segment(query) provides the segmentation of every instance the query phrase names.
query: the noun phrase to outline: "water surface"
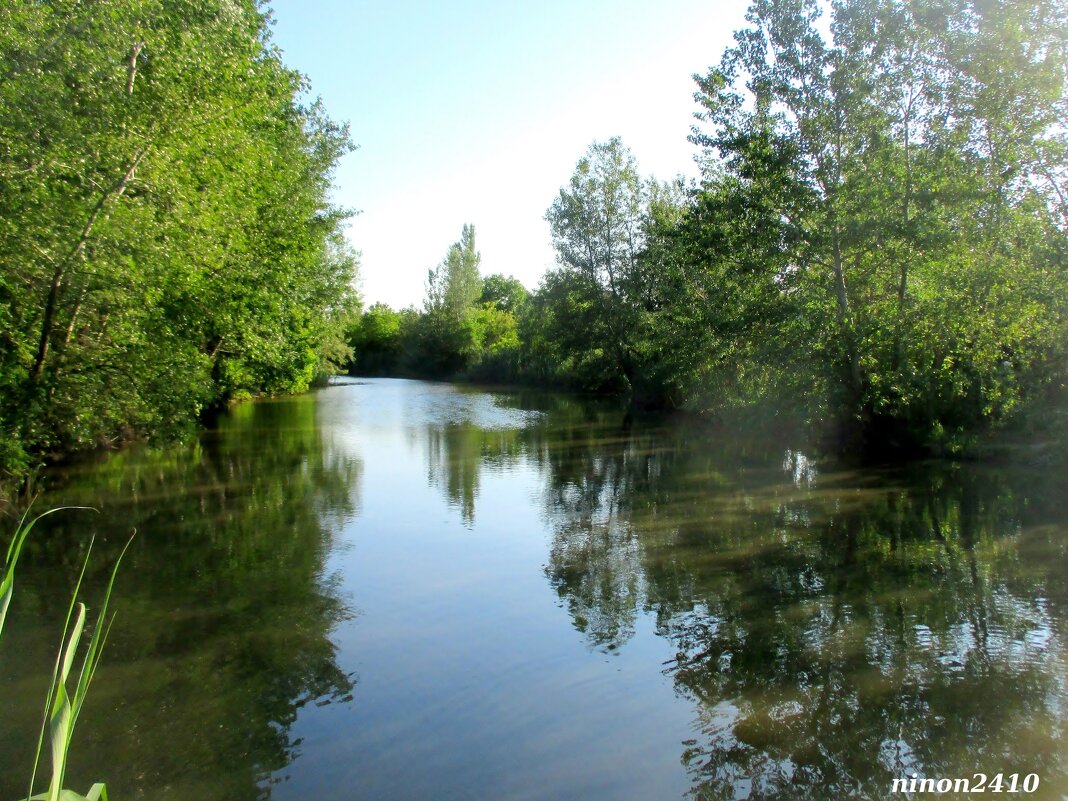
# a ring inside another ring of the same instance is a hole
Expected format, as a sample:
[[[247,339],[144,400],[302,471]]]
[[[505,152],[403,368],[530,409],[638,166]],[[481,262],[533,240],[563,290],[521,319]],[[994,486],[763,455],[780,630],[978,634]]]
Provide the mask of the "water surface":
[[[92,781],[107,780],[112,799],[584,799],[888,799],[893,778],[1036,773],[1042,784],[1030,798],[1059,799],[1068,794],[1068,498],[1065,469],[1019,459],[1010,465],[928,463],[893,469],[845,469],[820,459],[792,434],[631,420],[615,406],[556,396],[491,393],[417,381],[347,381],[308,396],[240,405],[191,446],[153,452],[141,448],[59,470],[39,507],[82,503],[100,511],[55,514],[33,535],[0,651],[0,801],[23,794],[42,698],[66,606],[89,536],[97,536],[86,587],[98,599],[112,559],[136,528],[113,601],[118,616],[76,735],[68,784],[84,791]]]

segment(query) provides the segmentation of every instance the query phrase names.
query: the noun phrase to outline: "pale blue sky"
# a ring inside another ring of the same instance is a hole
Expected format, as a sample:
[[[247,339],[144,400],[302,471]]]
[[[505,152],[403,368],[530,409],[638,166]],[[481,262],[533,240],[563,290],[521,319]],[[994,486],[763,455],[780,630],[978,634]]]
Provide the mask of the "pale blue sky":
[[[306,74],[333,118],[348,121],[359,149],[345,158],[335,177],[337,203],[361,210],[348,231],[351,242],[362,254],[362,291],[367,304],[380,300],[397,307],[421,303],[427,269],[437,264],[466,221],[475,224],[483,271],[513,274],[533,289],[553,258],[545,211],[591,141],[619,135],[635,154],[642,172],[664,178],[680,173],[695,176],[694,148],[687,141],[695,110],[692,75],[717,62],[733,31],[744,23],[745,1],[661,0],[657,3],[628,0],[546,0],[536,3],[478,0],[367,2],[274,0],[274,41],[284,51],[286,63]]]

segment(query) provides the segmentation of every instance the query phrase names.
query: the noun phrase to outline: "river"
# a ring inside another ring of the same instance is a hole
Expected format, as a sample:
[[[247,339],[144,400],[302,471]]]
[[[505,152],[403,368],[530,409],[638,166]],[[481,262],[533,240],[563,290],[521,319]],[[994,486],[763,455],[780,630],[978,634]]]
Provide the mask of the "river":
[[[112,801],[504,799],[890,799],[893,779],[987,777],[1036,776],[1040,786],[1024,798],[1062,799],[1068,787],[1068,472],[1036,456],[991,464],[933,461],[880,469],[836,467],[788,431],[631,420],[614,405],[545,394],[491,393],[444,384],[382,379],[347,379],[310,395],[241,404],[188,447],[136,448],[56,469],[38,506],[87,505],[43,520],[24,558],[0,654],[0,801],[24,796],[44,694],[67,605],[90,536],[96,537],[84,592],[96,607],[116,553],[137,530],[115,586],[115,622],[74,738],[67,785],[84,793],[93,781],[107,781]]]

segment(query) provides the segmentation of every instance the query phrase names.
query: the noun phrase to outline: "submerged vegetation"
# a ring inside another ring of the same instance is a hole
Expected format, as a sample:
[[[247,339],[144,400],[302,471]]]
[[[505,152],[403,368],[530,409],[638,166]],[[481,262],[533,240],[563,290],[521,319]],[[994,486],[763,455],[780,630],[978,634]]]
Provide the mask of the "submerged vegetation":
[[[757,1],[719,65],[697,79],[701,123],[690,138],[705,152],[701,184],[690,187],[641,178],[633,157],[618,138],[592,145],[547,213],[559,264],[532,295],[502,309],[489,327],[472,291],[461,292],[467,314],[445,318],[438,309],[440,270],[432,276],[425,313],[374,308],[361,319],[352,336],[357,372],[444,375],[627,392],[641,405],[684,407],[706,412],[758,404],[837,426],[843,445],[957,450],[1064,380],[1068,317],[1068,139],[1068,8],[1059,0],[989,4],[954,0],[923,4],[885,0],[843,0],[829,4],[829,25],[817,0]]]
[[[204,410],[250,394],[301,390],[348,357],[341,333],[357,301],[352,285],[357,263],[340,236],[344,213],[326,200],[332,168],[350,146],[346,129],[330,120],[318,105],[301,103],[305,80],[284,65],[269,39],[268,17],[254,0],[181,0],[148,4],[126,0],[103,4],[59,1],[10,5],[0,15],[0,276],[0,474],[19,475],[49,453],[64,453],[132,437],[167,438],[189,430]]]

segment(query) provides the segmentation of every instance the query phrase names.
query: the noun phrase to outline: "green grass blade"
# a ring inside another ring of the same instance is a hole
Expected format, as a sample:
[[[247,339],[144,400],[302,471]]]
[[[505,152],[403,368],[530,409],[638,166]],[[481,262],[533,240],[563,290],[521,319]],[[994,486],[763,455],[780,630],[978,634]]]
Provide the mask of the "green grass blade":
[[[24,543],[36,519],[26,526],[27,509],[16,528],[12,541],[9,546],[5,561],[4,571],[0,580],[0,633],[1,635],[13,592],[15,568]]]
[[[106,787],[103,783],[96,783],[90,789],[88,793],[84,796],[72,790],[66,789],[61,792],[59,797],[59,801],[108,801],[108,797]],[[25,801],[49,801],[49,797],[48,793],[41,793],[24,800]]]
[[[97,511],[91,507],[57,507],[41,514],[27,521],[30,511],[30,507],[25,511],[16,528],[6,555],[3,574],[0,578],[0,634],[2,634],[4,624],[13,593],[15,569],[24,544],[28,536],[38,521],[47,516],[59,511],[70,509],[90,509]]]
[[[5,574],[0,582],[0,633],[2,633],[3,627],[7,612],[13,592],[13,575]]]
[[[116,578],[122,561],[133,540],[131,536],[114,564],[97,618],[97,624],[94,628],[84,660],[72,701],[72,717],[69,735],[72,735],[74,726],[78,718],[101,655],[103,647],[110,632],[111,623],[107,621],[107,613]]]
[[[73,695],[68,692],[68,683],[85,630],[87,614],[86,606],[78,600],[94,543],[92,539],[72,594],[45,704],[27,796],[28,801],[108,801],[106,786],[100,783],[93,785],[85,796],[62,787],[74,729],[114,619],[108,620],[107,611],[120,564],[132,542],[132,537],[124,547],[112,570],[99,614],[83,658]],[[28,508],[20,520],[7,550],[3,572],[0,576],[0,633],[13,595],[15,567],[27,538],[36,523],[43,517],[65,509],[88,509],[92,507],[57,507],[30,519]],[[47,730],[49,736],[52,760],[52,775],[48,792],[34,795],[33,791]]]
[[[32,796],[33,788],[37,773],[43,748],[45,735],[48,730],[54,701],[58,693],[61,668],[67,654],[65,644],[68,639],[68,633],[75,608],[82,605],[76,602],[92,550],[95,539],[91,539],[86,557],[75,585],[64,626],[60,650],[57,656],[48,693],[46,697],[41,726],[31,774],[28,796]],[[63,694],[67,695],[64,687]]]
[[[26,530],[26,522],[32,507],[32,500],[24,512],[17,525],[15,531],[12,541],[9,545],[8,551],[5,558],[5,567],[12,565],[17,559],[18,552],[21,548],[20,534]],[[25,533],[21,538],[25,540]]]
[[[59,801],[66,767],[68,748],[73,727],[73,716],[71,700],[68,695],[66,685],[80,640],[85,627],[86,608],[84,604],[78,602],[76,619],[67,642],[61,670],[56,683],[55,696],[49,721],[52,758],[52,778],[49,791],[49,801]]]

